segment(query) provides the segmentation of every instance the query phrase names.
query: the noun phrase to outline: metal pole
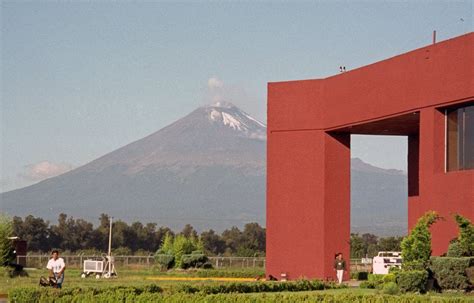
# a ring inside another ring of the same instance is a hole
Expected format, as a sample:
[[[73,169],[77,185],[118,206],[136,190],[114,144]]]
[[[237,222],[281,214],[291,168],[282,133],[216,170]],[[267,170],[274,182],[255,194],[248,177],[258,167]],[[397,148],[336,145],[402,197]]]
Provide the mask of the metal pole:
[[[109,237],[108,250],[108,272],[111,273],[111,252],[112,234],[112,225],[113,217],[110,217]]]
[[[433,33],[433,44],[437,43],[436,42],[436,30],[434,30]]]

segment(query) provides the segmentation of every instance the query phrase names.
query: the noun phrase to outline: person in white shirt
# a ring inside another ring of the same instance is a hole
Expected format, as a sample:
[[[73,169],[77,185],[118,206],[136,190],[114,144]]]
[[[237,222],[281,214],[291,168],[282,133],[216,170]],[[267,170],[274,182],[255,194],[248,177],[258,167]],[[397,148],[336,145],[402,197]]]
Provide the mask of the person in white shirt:
[[[46,267],[49,271],[49,277],[53,278],[53,276],[56,280],[56,286],[54,287],[61,288],[62,288],[62,284],[64,280],[64,273],[66,266],[64,261],[63,258],[59,258],[59,254],[58,250],[53,250],[52,253],[52,257],[48,262]]]

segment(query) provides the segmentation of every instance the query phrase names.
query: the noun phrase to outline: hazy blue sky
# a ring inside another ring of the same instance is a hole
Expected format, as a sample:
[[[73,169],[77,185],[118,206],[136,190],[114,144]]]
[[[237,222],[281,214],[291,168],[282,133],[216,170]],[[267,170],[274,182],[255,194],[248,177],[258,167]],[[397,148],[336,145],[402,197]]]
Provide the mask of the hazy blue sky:
[[[262,121],[266,120],[266,83],[272,81],[326,77],[337,73],[341,64],[350,69],[387,58],[431,43],[432,30],[437,29],[439,41],[474,30],[472,1],[382,2],[378,1],[304,2],[154,2],[142,3],[93,1],[89,2],[25,2],[1,1],[1,9],[1,141],[0,192],[23,186],[82,164],[151,133],[187,114],[198,106],[209,102],[213,96],[208,87],[209,78],[216,78],[225,97]],[[381,167],[406,169],[406,140],[402,138],[357,138],[353,140],[353,155]]]

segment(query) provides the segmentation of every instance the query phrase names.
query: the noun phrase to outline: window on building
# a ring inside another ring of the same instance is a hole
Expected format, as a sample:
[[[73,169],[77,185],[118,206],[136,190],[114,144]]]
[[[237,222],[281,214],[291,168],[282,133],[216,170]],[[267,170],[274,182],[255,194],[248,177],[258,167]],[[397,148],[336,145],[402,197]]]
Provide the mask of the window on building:
[[[470,103],[464,106],[446,110],[447,128],[447,170],[450,171],[474,169],[474,103]]]

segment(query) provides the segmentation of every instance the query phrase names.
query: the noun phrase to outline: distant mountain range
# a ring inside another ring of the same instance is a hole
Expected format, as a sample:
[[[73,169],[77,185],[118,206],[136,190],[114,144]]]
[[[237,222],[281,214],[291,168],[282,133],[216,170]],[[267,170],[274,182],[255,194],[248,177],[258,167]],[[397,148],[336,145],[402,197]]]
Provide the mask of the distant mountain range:
[[[0,194],[2,210],[12,215],[24,216],[30,214],[55,222],[60,212],[96,222],[99,215],[104,212],[126,221],[154,222],[178,230],[188,222],[199,230],[212,228],[219,231],[234,225],[239,227],[248,222],[265,223],[266,126],[229,102],[200,107],[183,118],[148,136],[118,149],[74,170],[27,187]],[[371,232],[381,235],[402,234],[406,232],[407,209],[407,177],[403,172],[378,168],[365,163],[358,159],[352,159],[352,230],[358,232]]]

